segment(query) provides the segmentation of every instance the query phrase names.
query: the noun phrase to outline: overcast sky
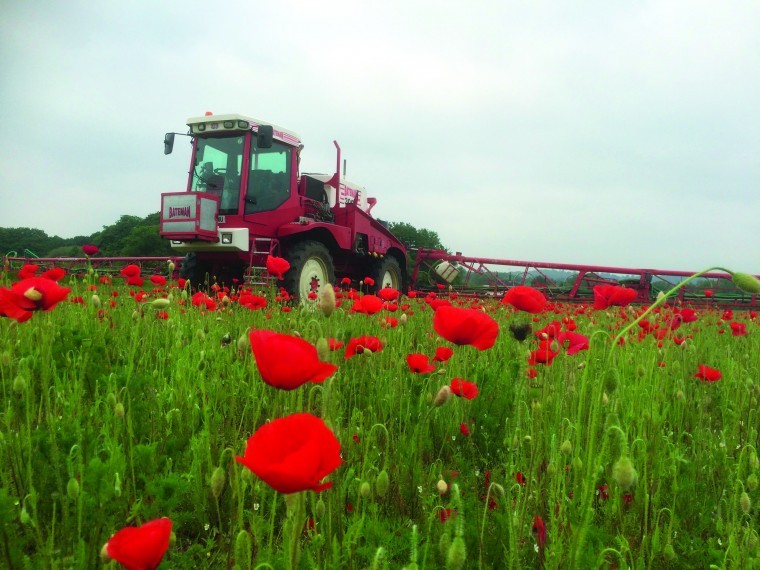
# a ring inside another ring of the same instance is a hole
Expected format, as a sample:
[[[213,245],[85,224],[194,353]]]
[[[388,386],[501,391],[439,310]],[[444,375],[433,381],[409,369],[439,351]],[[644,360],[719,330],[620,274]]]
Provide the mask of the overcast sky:
[[[0,0],[0,227],[35,227],[63,237],[94,233],[126,214],[144,216],[159,209],[161,192],[184,190],[190,149],[179,143],[171,156],[163,156],[163,132],[186,132],[185,119],[205,112],[246,114],[297,132],[303,139],[302,170],[309,172],[333,172],[335,138],[348,161],[348,177],[379,199],[373,212],[380,218],[435,230],[448,248],[469,255],[523,260],[696,270],[716,264],[760,274],[760,3],[706,0],[654,1],[384,1],[109,2]]]

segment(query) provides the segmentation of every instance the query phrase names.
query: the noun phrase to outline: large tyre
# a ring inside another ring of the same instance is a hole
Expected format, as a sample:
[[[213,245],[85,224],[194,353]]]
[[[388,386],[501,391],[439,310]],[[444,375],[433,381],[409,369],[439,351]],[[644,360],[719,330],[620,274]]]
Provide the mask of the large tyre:
[[[189,252],[183,259],[180,266],[179,273],[180,277],[189,281],[192,287],[199,288],[205,284],[208,269],[206,265],[199,260],[195,252]]]
[[[302,302],[306,302],[310,293],[318,294],[322,286],[329,283],[333,284],[335,280],[333,261],[329,251],[325,245],[317,241],[307,240],[298,243],[289,248],[285,256],[290,264],[290,268],[284,275],[282,284],[289,293],[298,297]]]
[[[372,277],[375,283],[373,290],[378,291],[383,288],[392,288],[404,294],[405,276],[398,261],[394,256],[388,255],[374,262],[370,268],[369,276]]]

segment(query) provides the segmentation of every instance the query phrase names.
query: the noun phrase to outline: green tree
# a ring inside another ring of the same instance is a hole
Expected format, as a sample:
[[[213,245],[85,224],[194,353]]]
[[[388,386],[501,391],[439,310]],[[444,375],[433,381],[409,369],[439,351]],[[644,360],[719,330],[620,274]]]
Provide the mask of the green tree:
[[[122,242],[122,246],[118,255],[127,257],[138,256],[168,256],[173,255],[169,241],[161,238],[159,234],[159,224],[154,225],[141,225],[134,228]]]
[[[437,232],[424,228],[417,228],[406,222],[389,222],[389,229],[396,237],[410,249],[408,252],[407,267],[408,275],[412,277],[416,261],[417,253],[415,250],[420,248],[437,249],[448,251],[441,242]],[[427,284],[430,280],[427,269],[421,268],[417,281],[421,284]]]

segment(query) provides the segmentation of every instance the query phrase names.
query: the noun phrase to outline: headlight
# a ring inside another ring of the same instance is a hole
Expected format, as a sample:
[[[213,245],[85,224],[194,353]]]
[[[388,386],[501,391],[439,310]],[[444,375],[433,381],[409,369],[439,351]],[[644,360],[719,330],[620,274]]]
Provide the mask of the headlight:
[[[222,233],[221,242],[223,244],[228,245],[232,243],[232,234],[230,233]]]

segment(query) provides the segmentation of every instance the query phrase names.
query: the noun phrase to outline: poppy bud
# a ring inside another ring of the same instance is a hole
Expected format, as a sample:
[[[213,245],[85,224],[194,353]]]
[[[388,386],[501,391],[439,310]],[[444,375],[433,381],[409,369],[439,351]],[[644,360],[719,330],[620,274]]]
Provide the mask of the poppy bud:
[[[449,532],[443,532],[439,540],[439,544],[438,544],[440,556],[444,559],[447,557],[448,552],[451,545],[451,538]]]
[[[241,530],[237,535],[235,540],[234,553],[236,565],[241,568],[250,568],[252,545],[250,534],[245,530]]]
[[[168,271],[171,273],[173,273],[175,269],[175,265],[170,259],[168,262]]]
[[[250,342],[248,334],[244,334],[240,336],[237,342],[237,350],[241,353],[246,353],[250,351]]]
[[[101,549],[100,553],[100,557],[103,564],[106,564],[111,561],[111,559],[108,553],[108,543],[106,542]]]
[[[67,495],[70,500],[74,501],[78,498],[80,489],[79,483],[78,483],[77,479],[72,477],[68,482],[67,487]]]
[[[399,317],[398,324],[400,325],[404,325],[408,322],[407,321],[408,318],[406,313],[404,313]]]
[[[441,479],[437,482],[436,486],[438,493],[442,495],[446,493],[448,490],[448,484],[442,479]]]
[[[33,525],[33,522],[25,506],[21,509],[20,518],[21,523],[25,526]]]
[[[121,496],[122,492],[120,477],[118,473],[118,471],[115,475],[114,488],[114,494],[117,498]]]
[[[753,492],[758,488],[758,478],[757,474],[753,473],[747,477],[746,484],[748,489]]]
[[[745,490],[741,495],[739,500],[739,504],[741,509],[744,514],[749,514],[751,507],[751,501],[748,494]]]
[[[555,353],[559,352],[560,348],[560,347],[559,343],[555,340],[550,344],[550,347],[551,351]]]
[[[570,439],[565,439],[561,445],[560,450],[563,454],[567,455],[571,455],[572,453],[572,443],[568,440]]]
[[[683,400],[685,396],[684,392],[682,390],[678,390],[676,393],[676,398],[679,400]]]
[[[433,404],[437,407],[444,405],[449,399],[451,395],[451,390],[449,385],[444,385],[446,386],[441,387],[436,396]]]
[[[321,289],[318,296],[319,306],[325,317],[329,317],[334,312],[336,305],[336,298],[333,286],[329,283],[326,283]]]
[[[101,301],[98,295],[97,294],[93,294],[91,298],[91,303],[94,307],[99,308],[101,305]]]
[[[610,368],[607,372],[604,380],[606,391],[610,393],[614,392],[618,384],[618,375],[616,369]]]
[[[369,481],[365,481],[361,483],[359,491],[361,497],[363,498],[367,498],[370,496],[371,492],[371,487]]]
[[[389,476],[386,470],[384,468],[378,475],[376,480],[375,485],[376,494],[380,497],[384,497],[387,493],[389,489]]]
[[[609,402],[609,397],[607,393],[605,392],[604,391],[602,398],[602,404],[605,406],[607,406]]]
[[[636,374],[639,378],[643,378],[646,374],[646,370],[643,365],[639,365],[636,369]]]
[[[732,274],[732,279],[735,285],[740,289],[745,292],[753,294],[760,294],[760,280],[750,274],[744,273],[736,272]]]
[[[447,562],[446,567],[455,570],[463,568],[466,561],[466,546],[464,540],[461,536],[456,536],[451,544],[447,554]]]
[[[0,355],[0,364],[4,366],[10,366],[10,365],[12,358],[11,353],[7,351],[3,351]]]
[[[118,402],[114,408],[114,413],[117,418],[122,419],[123,419],[125,414],[125,410],[124,405],[120,402]]]
[[[170,300],[166,298],[158,298],[153,301],[152,304],[155,308],[160,309],[167,308],[170,304]]]
[[[326,508],[325,504],[321,496],[320,497],[315,506],[315,515],[317,519],[319,519],[323,518],[325,514]]]
[[[219,465],[214,471],[212,475],[210,484],[213,497],[218,500],[221,495],[226,481],[225,470]]]
[[[663,549],[663,553],[664,557],[668,560],[671,561],[675,560],[677,556],[671,543],[667,543]]]
[[[583,463],[581,459],[579,457],[575,457],[572,462],[572,467],[575,471],[579,470],[583,467]]]
[[[320,337],[316,343],[316,347],[319,360],[325,362],[329,360],[329,356],[330,352],[329,344],[326,338]]]
[[[21,393],[25,391],[27,386],[27,381],[25,377],[21,375],[17,375],[14,379],[13,384],[13,390],[17,393]]]
[[[752,451],[750,455],[749,461],[750,467],[751,467],[753,471],[757,471],[760,466],[760,460],[756,452]]]
[[[629,457],[625,456],[621,456],[613,467],[613,477],[618,484],[625,490],[628,490],[636,481],[637,477],[637,473]]]

